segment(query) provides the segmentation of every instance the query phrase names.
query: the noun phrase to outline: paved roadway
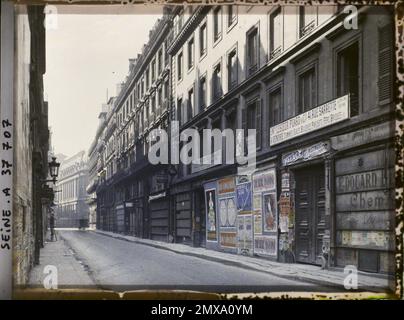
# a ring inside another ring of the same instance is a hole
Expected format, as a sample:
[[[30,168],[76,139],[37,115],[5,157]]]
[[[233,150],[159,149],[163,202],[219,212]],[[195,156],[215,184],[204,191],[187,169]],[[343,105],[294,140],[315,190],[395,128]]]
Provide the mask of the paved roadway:
[[[58,230],[58,234],[64,238],[67,243],[76,254],[76,258],[84,264],[94,282],[101,288],[121,291],[128,290],[151,289],[176,289],[218,292],[263,292],[286,291],[335,291],[335,289],[325,288],[314,284],[301,282],[277,277],[269,274],[190,256],[144,245],[112,238],[89,231]]]

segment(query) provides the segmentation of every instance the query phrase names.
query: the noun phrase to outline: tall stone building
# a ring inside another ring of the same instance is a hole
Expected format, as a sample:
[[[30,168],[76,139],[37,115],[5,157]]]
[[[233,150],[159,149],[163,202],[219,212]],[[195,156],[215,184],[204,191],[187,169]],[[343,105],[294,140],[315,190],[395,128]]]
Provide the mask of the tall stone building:
[[[341,6],[240,6],[226,5],[222,6],[177,6],[165,14],[139,60],[135,60],[105,128],[105,139],[113,142],[100,144],[99,162],[103,168],[97,188],[97,218],[101,229],[132,234],[141,237],[187,244],[238,254],[262,256],[272,260],[320,265],[326,263],[335,267],[356,266],[359,270],[378,273],[393,273],[395,244],[394,231],[394,104],[393,100],[394,76],[394,21],[391,6],[361,6],[350,25],[344,22],[348,17]],[[151,165],[146,156],[154,143],[149,133],[152,128],[172,129],[178,122],[180,132],[195,128],[199,135],[180,140],[178,136],[169,136],[170,146],[182,147],[195,138],[202,149],[206,148],[213,161],[206,163],[203,155],[198,155],[200,161],[189,164]],[[251,145],[246,138],[249,129],[254,130],[256,161],[254,170],[240,172],[244,165],[226,160],[234,140],[242,147],[232,156],[247,156]],[[203,135],[205,128],[220,131],[218,138]],[[220,134],[226,129],[242,134],[231,139]],[[167,66],[159,70],[160,55]],[[156,107],[163,105],[163,113]],[[163,93],[161,101],[159,87]]]
[[[87,227],[89,218],[88,196],[86,190],[88,183],[88,172],[87,159],[85,151],[81,151],[74,155],[66,158],[61,162],[58,181],[56,185],[55,205],[54,209],[55,213],[55,227],[66,227],[70,228],[83,227]]]
[[[28,279],[29,272],[34,263],[39,263],[40,250],[43,246],[46,229],[46,219],[50,204],[53,199],[53,193],[45,181],[48,175],[48,157],[49,141],[48,118],[48,105],[43,96],[43,76],[45,72],[45,38],[43,6],[37,6],[15,5],[2,1],[1,6],[1,68],[2,72],[1,81],[1,99],[2,109],[6,107],[13,108],[13,120],[4,118],[4,114],[1,114],[2,131],[12,129],[13,138],[11,142],[13,154],[12,181],[13,195],[12,199],[13,263],[13,284],[17,286],[25,284]],[[14,95],[12,90],[3,91],[9,85],[14,87]],[[6,128],[5,123],[10,123],[10,127]],[[4,237],[2,236],[2,251]],[[1,151],[8,152],[8,148]]]

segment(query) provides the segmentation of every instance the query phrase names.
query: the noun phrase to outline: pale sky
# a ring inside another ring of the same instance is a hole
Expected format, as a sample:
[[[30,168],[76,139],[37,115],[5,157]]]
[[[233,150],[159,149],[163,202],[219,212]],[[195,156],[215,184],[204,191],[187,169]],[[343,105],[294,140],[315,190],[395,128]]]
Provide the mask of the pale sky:
[[[148,39],[149,32],[161,15],[162,7],[134,6],[114,7],[120,14],[105,14],[104,8],[97,7],[95,12],[93,8],[81,7],[81,11],[87,14],[76,14],[76,8],[71,6],[58,7],[57,24],[57,30],[50,29],[46,30],[46,48],[45,100],[49,101],[49,123],[52,133],[52,144],[56,152],[71,156],[82,150],[87,152],[95,136],[98,123],[98,115],[107,98],[107,88],[110,97],[116,95],[116,83],[124,81],[129,69],[129,58],[134,58],[140,52],[143,45]],[[137,14],[121,14],[131,12]]]

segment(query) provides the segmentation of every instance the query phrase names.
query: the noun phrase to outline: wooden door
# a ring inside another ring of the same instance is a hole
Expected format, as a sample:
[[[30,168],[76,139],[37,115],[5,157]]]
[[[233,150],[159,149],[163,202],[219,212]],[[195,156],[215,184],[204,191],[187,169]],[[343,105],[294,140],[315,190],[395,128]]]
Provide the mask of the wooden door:
[[[313,264],[321,264],[320,258],[322,247],[322,243],[325,227],[325,179],[323,166],[316,166],[314,167],[306,168],[295,172],[296,188],[295,196],[296,206],[296,261]]]

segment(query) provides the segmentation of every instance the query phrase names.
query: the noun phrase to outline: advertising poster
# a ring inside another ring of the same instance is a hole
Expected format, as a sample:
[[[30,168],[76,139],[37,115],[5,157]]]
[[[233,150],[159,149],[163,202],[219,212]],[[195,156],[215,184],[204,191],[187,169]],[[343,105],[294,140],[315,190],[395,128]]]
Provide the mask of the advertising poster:
[[[235,192],[235,181],[234,177],[228,177],[230,178],[225,178],[218,181],[218,194],[220,195],[228,193],[232,193]]]
[[[283,192],[280,197],[279,204],[279,208],[280,212],[279,217],[279,224],[280,230],[282,233],[288,231],[289,223],[289,217],[291,209],[290,194],[289,192]]]
[[[228,177],[218,180],[218,215],[220,246],[226,248],[230,248],[236,250],[237,244],[237,231],[236,227],[237,221],[237,211],[236,190],[235,177]]]
[[[249,255],[253,255],[253,223],[252,214],[248,215],[239,215],[237,219],[237,244],[238,254]]]
[[[235,203],[235,201],[233,197],[229,197],[231,198],[223,198],[219,200],[220,215],[220,226],[223,227],[235,227],[236,225],[236,221],[237,213]]]
[[[205,191],[206,211],[207,215],[206,216],[207,220],[206,222],[207,236],[207,240],[210,241],[217,241],[217,227],[216,194],[216,190],[214,189],[210,189]]]
[[[260,214],[255,214],[254,217],[254,234],[262,234],[262,215]]]
[[[266,232],[276,232],[277,230],[277,209],[276,192],[271,192],[273,193],[269,193],[263,194],[263,230]]]
[[[263,236],[255,236],[254,239],[254,253],[258,255],[276,257],[277,255],[277,236],[275,235],[271,236],[265,235],[261,235]]]
[[[236,190],[237,202],[237,208],[240,214],[241,213],[250,213],[252,209],[251,192],[251,184],[249,181],[248,183],[244,183],[239,185],[238,184]]]
[[[275,169],[271,169],[264,172],[262,172],[254,174],[253,179],[253,192],[255,193],[276,190],[276,178]]]
[[[262,197],[260,193],[253,195],[253,209],[256,214],[261,214],[262,210]]]
[[[220,234],[220,245],[223,247],[235,248],[236,246],[236,239],[237,235],[236,232],[223,232],[223,230]]]

